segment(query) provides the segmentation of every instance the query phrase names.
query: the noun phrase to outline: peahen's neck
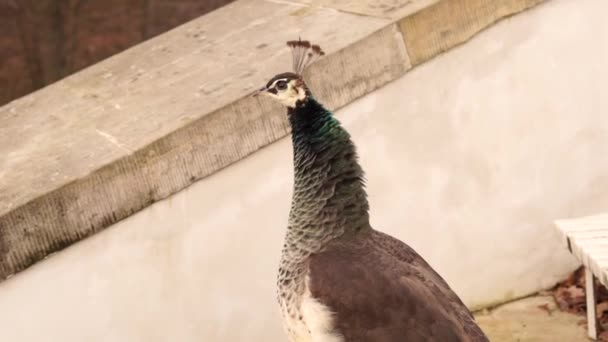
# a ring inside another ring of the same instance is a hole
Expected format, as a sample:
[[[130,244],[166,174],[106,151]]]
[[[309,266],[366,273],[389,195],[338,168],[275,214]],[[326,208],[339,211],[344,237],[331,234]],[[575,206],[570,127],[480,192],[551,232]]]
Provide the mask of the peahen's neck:
[[[302,105],[287,112],[291,126],[294,158],[294,189],[287,236],[288,248],[303,249],[313,253],[322,249],[323,245],[336,238],[351,236],[362,230],[369,228],[369,223],[367,195],[364,188],[363,171],[358,163],[355,148],[348,133],[334,116],[312,97]]]

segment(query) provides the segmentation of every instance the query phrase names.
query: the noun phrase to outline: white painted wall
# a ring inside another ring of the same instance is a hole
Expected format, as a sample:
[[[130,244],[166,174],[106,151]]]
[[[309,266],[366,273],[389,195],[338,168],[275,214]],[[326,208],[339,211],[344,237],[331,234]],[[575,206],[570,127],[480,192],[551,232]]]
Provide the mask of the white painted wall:
[[[556,0],[500,23],[468,43],[408,73],[405,77],[337,112],[354,137],[367,172],[373,225],[412,244],[448,281],[471,307],[524,295],[553,284],[577,265],[554,237],[551,221],[556,218],[584,215],[608,209],[608,98],[605,94],[608,77],[608,43],[607,2],[603,0],[572,1]],[[292,180],[290,139],[286,138],[234,165],[76,245],[0,284],[0,329],[3,341],[130,341],[284,341],[274,303],[275,272],[288,212]]]

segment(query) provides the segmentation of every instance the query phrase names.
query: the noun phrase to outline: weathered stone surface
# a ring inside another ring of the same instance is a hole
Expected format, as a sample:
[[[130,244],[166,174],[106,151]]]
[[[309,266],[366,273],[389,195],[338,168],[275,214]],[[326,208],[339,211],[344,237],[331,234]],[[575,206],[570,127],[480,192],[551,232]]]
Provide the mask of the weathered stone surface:
[[[242,158],[288,133],[284,110],[267,99],[248,96],[271,76],[290,69],[290,53],[284,42],[298,36],[318,42],[328,54],[305,75],[320,99],[334,110],[404,74],[413,64],[430,55],[417,45],[406,48],[413,32],[428,34],[423,30],[408,32],[404,39],[401,29],[416,26],[418,22],[395,24],[394,19],[339,10],[332,7],[281,1],[240,0],[148,41],[39,91],[0,108],[0,279],[7,277],[52,253],[96,232]],[[432,6],[413,15],[417,18],[437,8]],[[480,15],[496,16],[492,11],[479,11]]]
[[[403,19],[400,22],[412,64],[417,65],[440,53],[466,41],[476,34],[503,17],[509,16],[541,3],[546,0],[443,0],[425,9]]]
[[[400,19],[412,14],[441,0],[382,0],[370,1],[348,0],[288,0],[297,3],[306,4],[311,6],[333,8],[341,11],[363,15],[372,16],[395,19]]]
[[[398,25],[392,24],[359,41],[352,44],[334,53],[330,58],[326,58],[311,66],[305,75],[309,84],[314,91],[316,96],[327,106],[333,109],[339,108],[391,81],[402,75],[411,67]],[[328,76],[327,70],[331,70]]]
[[[225,7],[109,59],[0,109],[0,239],[5,247],[0,259],[0,277],[5,277],[55,251],[133,213],[142,208],[243,157],[288,133],[283,110],[269,101],[246,97],[276,73],[290,69],[290,54],[284,42],[300,35],[320,43],[330,55],[387,25],[387,20],[360,16],[319,8],[302,11],[302,7],[289,4],[246,0]],[[362,64],[350,74],[356,76],[355,71],[374,66]],[[238,25],[226,18],[241,18]]]

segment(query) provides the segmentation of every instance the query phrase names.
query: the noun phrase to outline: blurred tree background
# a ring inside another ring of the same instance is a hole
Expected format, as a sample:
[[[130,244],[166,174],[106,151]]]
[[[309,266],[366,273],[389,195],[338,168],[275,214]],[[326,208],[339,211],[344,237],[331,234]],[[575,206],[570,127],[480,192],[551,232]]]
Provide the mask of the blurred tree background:
[[[234,0],[0,0],[0,105],[22,96],[143,41],[229,3]]]

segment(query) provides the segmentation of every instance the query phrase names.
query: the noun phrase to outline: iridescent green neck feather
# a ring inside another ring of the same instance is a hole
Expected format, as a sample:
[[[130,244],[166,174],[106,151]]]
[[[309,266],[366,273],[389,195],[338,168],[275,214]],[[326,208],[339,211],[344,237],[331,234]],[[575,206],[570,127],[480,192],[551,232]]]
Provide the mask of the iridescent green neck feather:
[[[368,205],[366,192],[364,188],[363,171],[358,163],[355,148],[348,133],[334,116],[310,95],[305,102],[294,109],[289,109],[288,114],[291,126],[294,157],[294,190],[290,215],[288,238],[291,236],[292,243],[313,252],[322,247],[327,241],[343,236],[350,236],[369,227]]]

